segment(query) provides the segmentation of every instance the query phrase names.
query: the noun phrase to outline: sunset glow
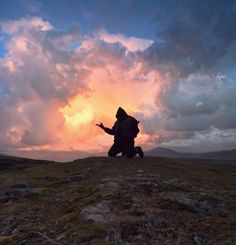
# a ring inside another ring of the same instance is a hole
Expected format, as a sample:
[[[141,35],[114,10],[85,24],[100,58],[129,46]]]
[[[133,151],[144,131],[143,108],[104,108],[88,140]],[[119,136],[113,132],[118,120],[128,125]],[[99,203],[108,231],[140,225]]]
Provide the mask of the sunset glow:
[[[157,90],[150,90],[150,85],[158,78],[158,74],[149,74],[149,78],[148,82],[140,83],[137,81],[128,82],[119,81],[120,76],[113,66],[112,78],[113,82],[111,85],[111,78],[107,69],[94,69],[92,75],[88,78],[88,82],[90,89],[88,93],[84,95],[78,95],[71,99],[66,106],[58,110],[63,114],[65,121],[65,125],[63,131],[63,141],[69,139],[67,144],[64,145],[64,149],[75,147],[86,150],[90,150],[91,145],[100,145],[101,149],[105,149],[112,140],[104,135],[94,124],[102,122],[106,125],[110,127],[114,125],[116,111],[119,106],[123,107],[132,115],[140,111],[140,106],[147,104],[153,104]],[[145,137],[140,137],[139,142],[145,143]],[[75,138],[80,143],[73,143]],[[129,76],[134,77],[133,76],[129,73]],[[101,142],[101,137],[104,138]]]

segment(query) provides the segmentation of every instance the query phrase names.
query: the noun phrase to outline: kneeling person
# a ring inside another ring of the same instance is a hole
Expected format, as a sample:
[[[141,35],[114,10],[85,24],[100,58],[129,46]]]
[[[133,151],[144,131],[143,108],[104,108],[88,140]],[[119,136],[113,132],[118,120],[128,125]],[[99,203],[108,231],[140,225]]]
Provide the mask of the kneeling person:
[[[136,138],[139,131],[138,125],[139,121],[138,121],[133,117],[128,115],[125,111],[125,110],[120,107],[119,107],[117,111],[116,116],[117,119],[114,125],[111,129],[106,127],[101,123],[102,124],[95,124],[104,130],[107,134],[114,135],[114,143],[108,152],[109,157],[115,157],[117,154],[122,153],[122,156],[128,156],[126,157],[131,158],[133,157],[137,154],[139,154],[140,158],[144,158],[144,154],[141,147],[139,146],[135,147],[134,144],[134,138]]]

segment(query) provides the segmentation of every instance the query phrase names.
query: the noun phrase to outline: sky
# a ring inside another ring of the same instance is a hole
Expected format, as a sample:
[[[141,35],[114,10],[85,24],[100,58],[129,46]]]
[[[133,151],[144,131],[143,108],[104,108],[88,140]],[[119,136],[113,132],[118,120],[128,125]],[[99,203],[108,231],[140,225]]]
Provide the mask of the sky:
[[[236,149],[236,4],[235,0],[181,0],[177,1],[169,0],[121,0],[117,1],[101,0],[87,1],[71,0],[0,0],[0,152],[40,158],[50,151],[56,157],[57,152],[66,152],[66,158],[80,151],[93,153],[106,152],[114,140],[94,124],[102,122],[108,127],[113,127],[116,110],[120,106],[140,121],[140,133],[136,140],[137,144],[142,145],[145,150],[160,146],[181,151],[201,152],[232,149]]]

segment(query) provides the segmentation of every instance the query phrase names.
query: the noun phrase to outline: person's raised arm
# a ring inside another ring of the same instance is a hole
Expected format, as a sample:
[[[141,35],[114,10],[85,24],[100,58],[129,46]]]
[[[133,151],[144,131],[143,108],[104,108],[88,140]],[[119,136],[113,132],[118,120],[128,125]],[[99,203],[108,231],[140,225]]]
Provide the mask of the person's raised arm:
[[[114,135],[115,133],[115,129],[113,125],[112,129],[108,128],[103,125],[103,123],[99,123],[101,124],[96,124],[96,125],[104,130],[107,134]]]

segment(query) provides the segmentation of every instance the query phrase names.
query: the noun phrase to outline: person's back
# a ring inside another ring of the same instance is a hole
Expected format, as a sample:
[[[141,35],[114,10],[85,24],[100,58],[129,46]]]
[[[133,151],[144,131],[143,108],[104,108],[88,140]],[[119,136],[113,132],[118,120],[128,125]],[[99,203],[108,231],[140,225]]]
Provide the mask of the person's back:
[[[138,133],[139,133],[139,129],[138,127],[139,121],[137,121],[134,117],[130,116],[128,116],[124,121],[122,124],[122,135],[124,138],[128,138],[132,139],[136,138]]]

